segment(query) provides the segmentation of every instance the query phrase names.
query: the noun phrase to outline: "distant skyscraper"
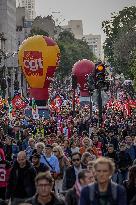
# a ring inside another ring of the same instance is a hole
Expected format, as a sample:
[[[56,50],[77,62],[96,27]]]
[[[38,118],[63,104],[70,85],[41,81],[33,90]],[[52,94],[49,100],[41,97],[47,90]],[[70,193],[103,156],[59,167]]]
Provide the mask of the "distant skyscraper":
[[[35,0],[17,0],[16,5],[18,7],[25,7],[27,10],[29,14],[29,18],[32,19],[34,19],[36,17],[35,4]]]

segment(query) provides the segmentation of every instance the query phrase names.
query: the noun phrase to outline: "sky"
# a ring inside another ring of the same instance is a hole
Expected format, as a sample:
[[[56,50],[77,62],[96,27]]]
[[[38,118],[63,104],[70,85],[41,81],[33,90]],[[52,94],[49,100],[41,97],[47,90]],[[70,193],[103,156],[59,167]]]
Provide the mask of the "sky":
[[[61,25],[66,25],[69,20],[82,20],[83,24],[83,30],[84,34],[90,34],[90,33],[94,34],[98,34],[102,35],[102,39],[104,40],[105,36],[101,27],[102,21],[105,20],[109,20],[111,17],[111,13],[116,12],[123,9],[125,7],[132,6],[136,6],[136,0],[35,0],[36,2],[36,14],[42,16],[53,15],[55,20],[59,19],[58,20],[57,22]]]

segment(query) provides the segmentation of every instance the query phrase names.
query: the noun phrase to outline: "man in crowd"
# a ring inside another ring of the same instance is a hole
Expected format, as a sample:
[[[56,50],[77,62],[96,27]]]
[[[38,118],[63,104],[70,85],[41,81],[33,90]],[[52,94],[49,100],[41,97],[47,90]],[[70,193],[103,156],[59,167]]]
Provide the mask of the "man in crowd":
[[[124,188],[119,185],[114,183],[111,181],[111,177],[114,172],[115,168],[113,161],[107,158],[101,157],[96,160],[94,164],[95,175],[97,180],[98,181],[82,189],[80,199],[80,205],[91,205],[89,204],[98,205],[106,204],[111,205],[127,205],[126,193]]]
[[[36,191],[36,195],[28,200],[26,202],[32,205],[41,205],[45,204],[54,205],[63,205],[65,204],[63,200],[57,198],[52,191],[54,183],[54,181],[51,175],[49,174],[43,173],[39,173],[36,178],[35,181]]]
[[[45,149],[45,153],[43,153],[42,159],[42,163],[46,164],[48,166],[53,177],[57,177],[55,176],[58,175],[60,172],[59,162],[57,157],[54,155],[53,154],[52,149],[53,149],[52,145],[48,144],[46,144]]]
[[[126,144],[127,145],[126,148],[127,146],[126,151],[130,156],[132,161],[134,161],[136,158],[136,146],[134,144],[131,136],[126,136],[125,138]]]
[[[35,152],[32,156],[32,162],[33,166],[35,169],[37,174],[41,172],[45,172],[49,171],[49,167],[45,164],[40,162],[40,158],[41,158],[40,154],[36,153]]]
[[[76,152],[72,154],[72,166],[66,169],[66,171],[64,175],[63,184],[63,190],[65,191],[73,187],[73,186],[78,178],[78,173],[85,167],[82,167],[81,162],[81,154],[77,152]]]
[[[94,174],[92,170],[88,170],[84,169],[80,171],[78,175],[78,179],[73,187],[74,188],[69,189],[67,193],[66,192],[65,202],[66,200],[66,205],[77,205],[79,204],[79,200],[82,187],[84,187],[84,186],[94,182],[95,180]]]
[[[36,175],[36,171],[35,170],[30,163],[30,162],[27,161],[27,157],[25,152],[23,151],[22,151],[18,153],[17,160],[14,164],[11,170],[8,182],[6,193],[6,199],[11,199],[11,205],[15,205],[34,195],[35,193],[35,185],[34,180]]]
[[[29,160],[32,155],[33,151],[35,148],[35,140],[32,138],[30,138],[28,142],[28,146],[29,145],[26,149],[25,151],[28,158]]]

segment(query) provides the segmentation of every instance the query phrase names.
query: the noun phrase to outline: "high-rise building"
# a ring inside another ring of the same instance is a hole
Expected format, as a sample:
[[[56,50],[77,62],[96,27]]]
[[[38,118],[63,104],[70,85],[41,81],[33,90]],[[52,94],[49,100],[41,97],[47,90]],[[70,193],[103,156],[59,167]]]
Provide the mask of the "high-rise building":
[[[84,35],[84,38],[88,44],[94,55],[99,59],[101,59],[101,35],[97,35],[89,34],[88,35]]]
[[[62,28],[70,31],[74,34],[75,38],[80,39],[82,39],[83,35],[83,27],[82,20],[70,20],[69,22],[68,20],[68,25],[62,26]]]
[[[36,17],[35,4],[35,0],[17,0],[16,5],[18,7],[25,7],[28,12],[29,16],[30,19],[34,19]]]
[[[0,0],[0,33],[4,33],[3,34],[6,40],[5,41],[5,51],[9,53],[16,51],[16,0]]]

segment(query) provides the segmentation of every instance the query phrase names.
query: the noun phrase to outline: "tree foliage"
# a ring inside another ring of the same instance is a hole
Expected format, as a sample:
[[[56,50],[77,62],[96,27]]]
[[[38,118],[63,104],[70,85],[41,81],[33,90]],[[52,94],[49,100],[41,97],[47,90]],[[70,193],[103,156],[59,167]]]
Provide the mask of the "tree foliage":
[[[132,74],[133,72],[134,80],[134,86],[136,90],[136,47],[131,54],[132,57],[131,58],[129,65],[129,69],[131,69]]]
[[[88,45],[86,41],[78,39],[75,39],[74,35],[69,31],[64,31],[60,33],[58,40],[58,44],[60,48],[61,52],[61,59],[59,67],[58,72],[61,77],[62,80],[63,78],[71,73],[73,65],[79,60],[86,59],[92,60],[92,62],[95,58]]]
[[[130,61],[131,63],[133,57],[132,55],[133,51],[136,47],[136,6],[131,6],[133,7],[126,7],[118,13],[113,13],[111,19],[102,23],[102,28],[106,35],[106,39],[104,45],[104,50],[105,56],[108,60],[111,65],[112,66],[113,66],[115,71],[119,73],[123,73],[125,76],[133,78],[134,76],[133,70],[130,66]]]
[[[32,30],[31,28],[30,35],[28,36],[40,35],[49,36],[48,32],[45,31],[41,29],[37,28],[33,28]]]

